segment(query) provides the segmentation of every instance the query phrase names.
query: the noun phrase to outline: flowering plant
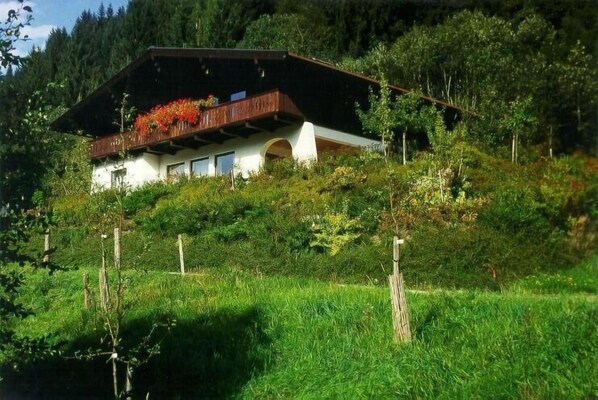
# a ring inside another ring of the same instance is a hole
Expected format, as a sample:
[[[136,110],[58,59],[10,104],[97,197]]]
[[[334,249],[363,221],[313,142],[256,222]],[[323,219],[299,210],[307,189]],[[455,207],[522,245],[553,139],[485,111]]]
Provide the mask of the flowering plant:
[[[205,99],[201,99],[196,101],[196,102],[200,108],[200,109],[204,109],[218,105],[218,98],[211,94]]]
[[[192,125],[198,123],[200,112],[200,108],[203,109],[213,106],[217,103],[217,98],[210,94],[206,99],[195,100],[187,99],[181,99],[173,101],[164,105],[158,105],[154,107],[147,113],[138,115],[134,122],[134,129],[143,135],[147,135],[156,130],[161,133],[167,133],[172,125],[178,122],[185,122]]]

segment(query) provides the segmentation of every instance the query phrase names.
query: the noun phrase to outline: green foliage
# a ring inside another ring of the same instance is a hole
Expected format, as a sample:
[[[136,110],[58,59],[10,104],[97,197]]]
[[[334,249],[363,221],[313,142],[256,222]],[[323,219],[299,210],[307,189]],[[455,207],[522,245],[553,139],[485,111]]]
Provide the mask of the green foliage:
[[[587,261],[571,269],[553,274],[545,274],[533,275],[519,281],[512,285],[509,290],[515,292],[531,293],[554,294],[591,294],[596,295],[598,292],[598,283],[597,276],[598,260],[595,255]]]
[[[265,49],[286,50],[303,55],[308,55],[324,59],[330,58],[330,47],[331,32],[323,20],[298,14],[275,14],[273,15],[263,15],[248,25],[242,40],[238,43],[237,47],[252,49]]]
[[[23,5],[21,0],[16,8],[7,10],[7,15],[1,15],[2,26],[0,24],[0,66],[4,68],[14,65],[20,65],[22,61],[22,57],[16,54],[14,45],[19,41],[27,40],[29,35],[22,35],[22,29],[29,25],[32,19],[32,9],[30,5]],[[10,6],[14,6],[12,3]]]
[[[365,174],[358,172],[355,168],[348,166],[341,166],[334,169],[327,182],[326,187],[332,190],[339,190],[344,191],[352,189],[357,185],[364,182],[367,178]]]
[[[537,196],[537,192],[528,188],[524,188],[515,186],[509,187],[499,188],[493,196],[490,206],[485,208],[479,217],[481,221],[502,232],[515,234],[525,231],[532,232],[540,237],[544,237],[551,232],[552,228],[549,221],[544,213],[544,205]]]
[[[335,256],[345,247],[360,237],[362,227],[358,218],[350,218],[348,214],[348,204],[344,202],[342,210],[335,212],[331,210],[327,210],[325,214],[320,218],[316,218],[311,228],[315,238],[309,243],[312,247],[325,249],[331,256]]]
[[[89,158],[89,145],[87,140],[80,137],[69,136],[63,135],[64,145],[59,147],[54,164],[44,179],[44,191],[52,198],[90,193],[91,185],[92,170]]]
[[[262,171],[269,177],[276,179],[283,179],[288,178],[294,175],[302,166],[294,159],[290,157],[279,159],[273,162],[265,163],[262,167]]]
[[[48,105],[48,97],[58,86],[49,84],[44,91],[37,91],[28,99],[23,116],[19,120],[15,127],[4,127],[0,120],[0,203],[7,203],[28,205],[36,188],[42,188],[42,181],[47,170],[54,166],[61,146],[69,140],[49,130],[49,122],[62,110]]]
[[[132,216],[144,210],[146,210],[152,207],[157,203],[159,199],[174,192],[177,186],[160,181],[146,184],[128,193],[123,199],[123,205],[126,215]]]
[[[284,160],[273,164],[232,191],[228,179],[193,179],[172,183],[157,182],[131,190],[122,200],[125,211],[124,229],[130,231],[123,237],[124,257],[132,265],[168,269],[177,264],[177,251],[171,244],[178,234],[188,234],[190,242],[185,251],[186,265],[214,268],[224,265],[253,271],[258,268],[265,273],[335,279],[350,282],[384,281],[390,253],[390,240],[398,223],[400,232],[408,241],[403,262],[408,280],[420,286],[497,288],[498,283],[491,278],[491,269],[499,271],[501,286],[521,276],[565,268],[595,248],[595,220],[591,213],[595,206],[595,162],[585,157],[566,157],[534,164],[516,165],[487,155],[459,140],[466,133],[460,124],[449,132],[438,121],[431,139],[433,153],[422,154],[405,167],[393,157],[385,160],[381,154],[364,151],[355,155],[344,152],[324,154],[309,168]],[[119,220],[119,205],[115,191],[56,198],[53,207],[59,225],[52,235],[58,248],[53,258],[62,265],[99,264],[97,235],[111,229]],[[393,191],[393,213],[388,204],[390,186]]]
[[[356,111],[359,118],[365,131],[380,137],[383,150],[386,156],[389,151],[389,147],[392,143],[394,138],[394,129],[398,127],[401,122],[399,118],[399,113],[395,112],[396,105],[391,96],[391,92],[387,82],[383,75],[380,84],[380,90],[377,96],[371,87],[369,89],[368,101],[369,105],[368,111],[363,111],[360,105],[356,103]]]
[[[399,130],[403,136],[403,163],[406,163],[407,133],[428,132],[433,131],[435,121],[439,120],[443,124],[442,117],[436,111],[434,106],[424,106],[420,94],[412,92],[397,97],[393,97],[384,74],[382,74],[379,94],[376,95],[370,86],[368,98],[369,107],[368,111],[363,111],[360,105],[356,103],[356,111],[364,130],[380,137],[385,155],[390,154],[395,138],[395,130]],[[378,64],[376,68],[382,68]]]
[[[547,142],[548,126],[556,127],[554,135],[561,150],[569,149],[575,143],[589,145],[593,142],[592,131],[594,124],[592,105],[597,97],[595,69],[591,67],[589,56],[583,46],[566,44],[560,40],[554,27],[546,20],[532,12],[522,19],[507,20],[496,16],[486,16],[481,12],[463,11],[452,16],[436,26],[416,26],[389,46],[375,47],[362,61],[345,63],[350,68],[376,76],[382,73],[389,80],[477,113],[477,117],[467,119],[472,128],[471,137],[485,144],[493,146],[510,144],[501,139],[505,119],[514,122],[531,143]],[[522,128],[535,120],[544,129]]]

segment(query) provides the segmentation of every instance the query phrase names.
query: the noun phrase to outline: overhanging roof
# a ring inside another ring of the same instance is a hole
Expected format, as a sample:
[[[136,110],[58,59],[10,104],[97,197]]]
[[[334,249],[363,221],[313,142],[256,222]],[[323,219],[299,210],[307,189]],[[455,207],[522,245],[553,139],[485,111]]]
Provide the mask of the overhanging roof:
[[[249,88],[256,92],[279,88],[284,91],[297,92],[305,97],[303,103],[309,108],[317,96],[315,91],[320,90],[323,96],[328,96],[329,103],[337,102],[341,96],[355,91],[357,98],[363,98],[369,85],[378,85],[377,81],[362,75],[340,69],[331,64],[280,50],[214,49],[150,47],[136,59],[51,123],[54,130],[71,131],[82,129],[96,137],[117,130],[113,125],[118,98],[127,91],[131,96],[131,104],[141,111],[146,111],[154,105],[180,97],[201,97],[218,90],[229,95],[235,90]],[[426,100],[457,112],[464,111],[439,100],[423,96]],[[355,99],[345,99],[344,108],[353,110]],[[391,84],[390,88],[397,92],[408,93],[406,89]],[[340,117],[339,109],[330,104],[331,112]],[[307,86],[314,87],[311,93]]]

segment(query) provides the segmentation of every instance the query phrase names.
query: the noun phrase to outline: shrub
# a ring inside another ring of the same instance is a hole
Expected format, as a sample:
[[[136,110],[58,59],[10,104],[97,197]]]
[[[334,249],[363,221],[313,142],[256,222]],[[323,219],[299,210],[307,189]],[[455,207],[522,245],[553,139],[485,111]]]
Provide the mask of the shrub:
[[[281,179],[285,179],[290,177],[294,175],[297,171],[303,167],[294,159],[290,157],[286,157],[271,162],[267,162],[262,166],[262,170],[261,172],[274,178]]]
[[[345,191],[353,188],[359,183],[363,183],[366,179],[366,175],[357,171],[353,168],[349,166],[338,166],[332,173],[328,179],[326,184],[326,188],[330,190],[336,190]]]
[[[348,206],[346,202],[342,210],[338,212],[328,210],[320,220],[312,225],[312,231],[315,238],[310,242],[310,246],[317,248],[325,249],[329,254],[333,256],[339,253],[344,247],[353,242],[361,236],[361,232],[362,227],[359,220],[350,218],[348,214]]]
[[[123,206],[127,216],[132,216],[143,210],[153,207],[159,199],[174,192],[176,186],[168,184],[164,182],[155,182],[153,183],[146,184],[128,193],[123,199]]]
[[[537,193],[528,188],[522,189],[513,186],[507,187],[499,188],[487,206],[480,210],[479,219],[493,228],[505,233],[516,234],[522,232],[532,232],[536,235],[545,237],[550,233],[552,229],[545,213],[545,207],[538,198]]]

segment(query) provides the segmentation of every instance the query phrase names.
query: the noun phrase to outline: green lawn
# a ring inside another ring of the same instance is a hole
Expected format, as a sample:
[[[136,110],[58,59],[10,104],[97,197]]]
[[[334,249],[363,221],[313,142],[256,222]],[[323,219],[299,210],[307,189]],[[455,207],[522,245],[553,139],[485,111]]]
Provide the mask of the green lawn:
[[[409,345],[393,344],[388,291],[385,287],[344,285],[287,277],[264,277],[237,269],[200,271],[184,277],[163,272],[127,272],[129,304],[125,336],[133,341],[149,328],[151,321],[170,317],[176,319],[176,326],[162,343],[162,352],[136,372],[138,396],[151,392],[150,398],[191,398],[206,397],[261,398],[591,398],[598,395],[598,299],[595,275],[598,270],[598,256],[568,272],[559,290],[554,289],[553,276],[537,276],[504,289],[502,293],[475,291],[408,292],[414,342]],[[13,372],[3,369],[2,398],[29,394],[34,398],[110,396],[110,366],[104,359],[94,362],[63,359],[82,349],[98,346],[103,331],[91,312],[83,310],[81,274],[88,270],[95,288],[96,269],[56,272],[52,277],[41,271],[29,273],[22,300],[37,312],[23,321],[18,332],[32,336],[46,336],[62,350],[61,356]],[[567,277],[578,283],[577,289]]]

